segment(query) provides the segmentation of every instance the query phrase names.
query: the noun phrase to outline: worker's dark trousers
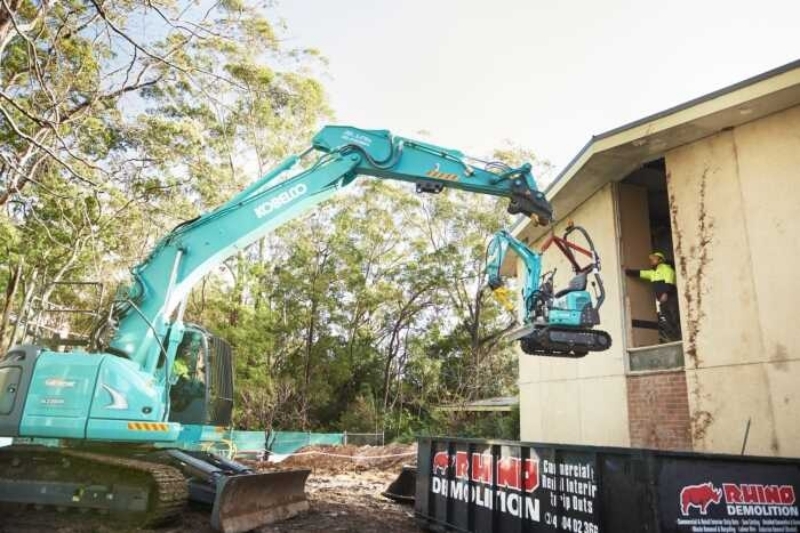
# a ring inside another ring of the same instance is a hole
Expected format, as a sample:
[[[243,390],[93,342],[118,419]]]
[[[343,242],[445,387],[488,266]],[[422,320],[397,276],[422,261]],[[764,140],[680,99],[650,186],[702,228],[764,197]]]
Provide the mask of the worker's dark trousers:
[[[660,302],[659,331],[659,338],[662,343],[681,340],[681,329],[678,303],[676,294],[670,294],[665,302]]]

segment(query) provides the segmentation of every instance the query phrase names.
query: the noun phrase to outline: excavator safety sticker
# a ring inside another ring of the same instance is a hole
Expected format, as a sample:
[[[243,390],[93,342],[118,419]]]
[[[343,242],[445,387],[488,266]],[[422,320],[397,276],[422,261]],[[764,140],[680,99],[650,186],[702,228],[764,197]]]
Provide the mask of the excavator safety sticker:
[[[432,178],[445,180],[452,181],[457,181],[459,177],[454,173],[448,173],[439,171],[438,164],[436,168],[431,170],[426,173],[427,176]]]
[[[161,431],[165,432],[169,431],[169,424],[163,423],[136,422],[135,422],[128,422],[128,429],[135,431]]]

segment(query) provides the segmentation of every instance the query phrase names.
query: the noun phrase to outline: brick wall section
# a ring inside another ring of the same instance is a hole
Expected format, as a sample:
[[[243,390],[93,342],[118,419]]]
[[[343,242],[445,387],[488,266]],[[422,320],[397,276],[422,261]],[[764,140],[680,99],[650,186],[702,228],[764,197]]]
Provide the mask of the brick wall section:
[[[684,370],[670,372],[659,372],[631,375],[627,376],[628,402],[631,446],[669,450],[691,450],[690,420],[686,379]]]

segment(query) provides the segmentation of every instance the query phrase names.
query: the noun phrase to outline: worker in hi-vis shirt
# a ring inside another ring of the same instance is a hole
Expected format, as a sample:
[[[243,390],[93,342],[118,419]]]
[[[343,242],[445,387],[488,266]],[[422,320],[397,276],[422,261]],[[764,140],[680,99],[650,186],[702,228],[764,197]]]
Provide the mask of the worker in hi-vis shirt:
[[[648,257],[652,268],[644,270],[636,269],[625,269],[626,274],[651,282],[654,289],[657,302],[659,318],[659,336],[660,342],[668,342],[681,340],[681,331],[676,284],[676,276],[674,268],[667,262],[664,254],[659,251],[653,251]]]

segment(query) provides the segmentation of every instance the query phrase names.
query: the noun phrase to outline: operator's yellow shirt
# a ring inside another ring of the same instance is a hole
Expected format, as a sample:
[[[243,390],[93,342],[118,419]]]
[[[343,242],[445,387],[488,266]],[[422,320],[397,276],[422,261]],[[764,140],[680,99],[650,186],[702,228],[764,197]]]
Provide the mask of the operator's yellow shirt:
[[[639,275],[641,279],[653,282],[663,282],[672,285],[676,285],[676,274],[674,269],[668,264],[664,263],[660,263],[655,269],[645,270],[640,270]]]

